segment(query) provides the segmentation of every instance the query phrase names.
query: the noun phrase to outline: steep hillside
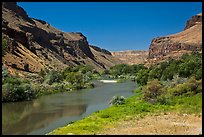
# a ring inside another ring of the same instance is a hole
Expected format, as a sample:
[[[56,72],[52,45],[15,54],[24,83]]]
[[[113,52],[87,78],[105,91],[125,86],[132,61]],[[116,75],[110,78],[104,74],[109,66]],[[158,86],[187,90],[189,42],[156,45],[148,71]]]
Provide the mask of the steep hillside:
[[[116,58],[121,61],[121,63],[132,65],[133,64],[144,64],[146,62],[148,55],[149,52],[148,51],[140,50],[127,50],[127,51],[111,52],[112,55]]]
[[[73,32],[67,33],[68,32],[63,32],[53,27],[47,22],[42,20],[31,18],[28,16],[25,10],[17,5],[16,2],[2,2],[2,33],[8,44],[7,53],[3,58],[3,65],[13,74],[17,71],[21,73],[26,72],[38,72],[42,69],[55,69],[59,70],[64,68],[68,66],[74,66],[82,64],[86,64],[91,65],[99,71],[109,67],[115,64],[115,61],[112,60],[113,57],[107,52],[95,46],[91,47],[87,41],[87,38],[81,33],[77,32]]]
[[[149,52],[148,59],[149,62],[156,62],[164,60],[170,58],[176,58],[180,56],[185,53],[188,53],[194,51],[202,51],[202,13],[201,13],[194,16],[189,20],[187,21],[186,26],[184,29],[184,31],[174,34],[162,37],[155,38],[153,39],[149,48]]]

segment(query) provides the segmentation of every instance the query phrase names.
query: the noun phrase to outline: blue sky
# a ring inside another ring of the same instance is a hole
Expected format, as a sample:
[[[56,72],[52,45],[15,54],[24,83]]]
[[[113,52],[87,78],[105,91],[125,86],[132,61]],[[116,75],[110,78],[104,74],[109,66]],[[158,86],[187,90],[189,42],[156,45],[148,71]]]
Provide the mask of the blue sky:
[[[94,45],[106,49],[110,51],[133,50],[146,50],[148,49],[152,39],[159,36],[163,36],[176,33],[182,31],[186,25],[186,21],[195,15],[202,12],[202,2],[18,2],[19,6],[23,7],[30,17],[44,20],[56,28],[65,32],[82,32],[87,38],[89,44]]]

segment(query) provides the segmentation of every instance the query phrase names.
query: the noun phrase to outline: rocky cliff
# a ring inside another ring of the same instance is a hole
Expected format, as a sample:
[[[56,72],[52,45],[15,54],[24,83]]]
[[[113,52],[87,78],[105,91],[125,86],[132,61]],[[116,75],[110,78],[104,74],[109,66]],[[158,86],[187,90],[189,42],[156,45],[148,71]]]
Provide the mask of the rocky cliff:
[[[149,48],[149,52],[148,59],[153,60],[161,60],[166,59],[170,57],[176,57],[174,58],[181,56],[182,54],[194,51],[201,51],[202,49],[202,13],[201,13],[194,16],[189,20],[187,21],[186,26],[182,32],[166,36],[162,37],[155,38],[153,39]]]
[[[99,71],[114,65],[116,63],[111,55],[107,50],[100,50],[100,48],[91,46],[89,44],[86,37],[81,33],[77,32],[63,32],[51,26],[48,22],[38,19],[30,18],[24,9],[18,6],[16,2],[2,2],[2,35],[7,41],[8,46],[7,50],[7,54],[3,58],[3,65],[9,69],[11,73],[16,70],[26,71],[33,72],[38,72],[42,69],[62,69],[68,66],[75,66],[81,64],[88,64],[94,67]]]
[[[147,62],[148,53],[150,52],[143,50],[128,50],[124,51],[112,52],[110,53],[116,58],[121,61],[121,63],[132,65],[135,64],[145,64],[146,60]]]

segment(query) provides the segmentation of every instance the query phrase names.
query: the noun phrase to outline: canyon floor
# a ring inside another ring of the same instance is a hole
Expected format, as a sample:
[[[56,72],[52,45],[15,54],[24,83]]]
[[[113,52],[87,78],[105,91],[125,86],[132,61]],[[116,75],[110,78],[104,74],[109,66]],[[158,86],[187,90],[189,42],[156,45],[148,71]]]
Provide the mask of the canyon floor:
[[[118,123],[118,125],[113,128],[104,130],[103,132],[102,132],[98,134],[113,135],[201,135],[202,133],[202,114],[197,115],[193,114],[180,114],[174,113],[169,113],[157,114],[146,116],[143,118],[125,121]]]

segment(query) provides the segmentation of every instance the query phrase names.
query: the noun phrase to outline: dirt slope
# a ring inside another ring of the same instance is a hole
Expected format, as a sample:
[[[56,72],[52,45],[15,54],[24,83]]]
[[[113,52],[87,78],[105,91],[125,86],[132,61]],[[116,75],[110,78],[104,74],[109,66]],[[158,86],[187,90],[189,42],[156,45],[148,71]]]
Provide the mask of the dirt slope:
[[[202,134],[202,114],[195,116],[196,115],[184,114],[169,113],[165,113],[163,114],[156,115],[150,116],[146,116],[146,117],[133,120],[129,121],[123,121],[113,128],[109,129],[108,129],[98,134],[113,135],[197,135]]]
[[[82,64],[91,65],[100,71],[110,67],[115,64],[111,56],[108,51],[95,46],[91,48],[86,37],[82,33],[78,32],[64,32],[57,29],[52,26],[47,22],[42,20],[29,17],[24,9],[18,6],[16,2],[2,2],[2,33],[3,37],[7,40],[8,45],[7,54],[3,59],[3,66],[7,68],[12,74],[17,73],[30,72],[34,73],[38,72],[42,69],[46,69],[50,70],[53,69],[60,70],[68,66],[74,66]],[[94,55],[93,51],[96,54],[100,54],[108,58],[103,60],[98,56]],[[27,69],[24,68],[28,65]],[[106,63],[109,61],[110,63]]]

